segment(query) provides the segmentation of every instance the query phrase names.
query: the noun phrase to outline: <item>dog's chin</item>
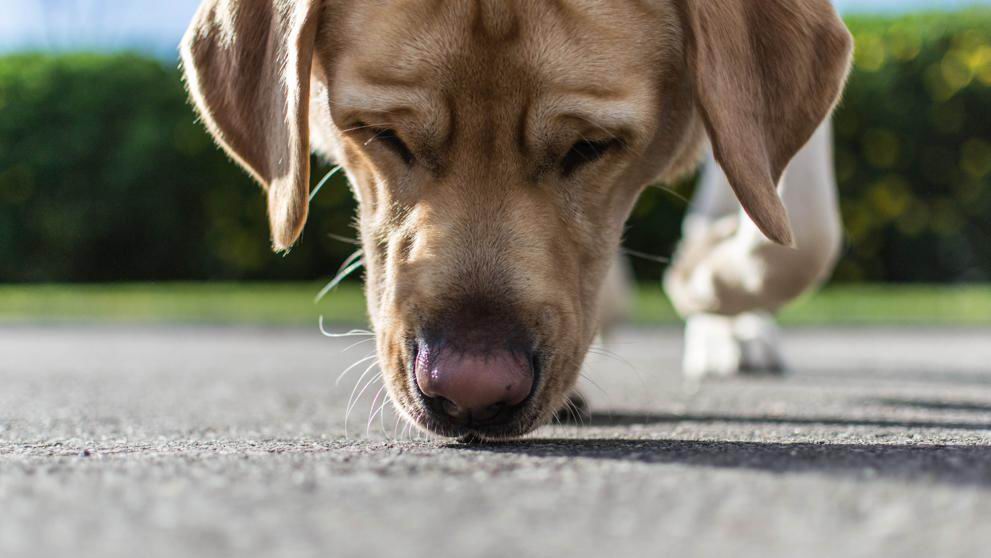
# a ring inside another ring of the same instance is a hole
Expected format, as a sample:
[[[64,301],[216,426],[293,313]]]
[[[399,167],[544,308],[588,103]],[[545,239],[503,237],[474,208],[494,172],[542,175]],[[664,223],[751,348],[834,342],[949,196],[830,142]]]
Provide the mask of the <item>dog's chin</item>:
[[[535,420],[528,423],[523,422],[496,427],[474,426],[452,426],[428,419],[424,421],[416,422],[416,426],[432,434],[464,443],[480,443],[503,442],[517,440],[536,429],[538,424]]]
[[[417,404],[415,409],[406,412],[407,418],[416,427],[430,434],[466,443],[506,442],[518,439],[537,429],[542,423],[542,406],[535,401],[529,401],[514,412],[512,420],[496,423],[478,422],[460,424],[446,418],[437,416],[429,412],[425,404]]]

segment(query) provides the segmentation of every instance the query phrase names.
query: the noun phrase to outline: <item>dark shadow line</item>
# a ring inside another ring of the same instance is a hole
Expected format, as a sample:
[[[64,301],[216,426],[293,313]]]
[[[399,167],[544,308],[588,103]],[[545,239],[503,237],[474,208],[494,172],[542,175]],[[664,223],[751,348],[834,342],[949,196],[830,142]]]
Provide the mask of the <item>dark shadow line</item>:
[[[682,465],[726,469],[741,469],[780,474],[799,473],[844,476],[867,480],[879,478],[966,486],[991,487],[991,446],[797,443],[771,443],[728,441],[645,440],[627,439],[528,439],[520,442],[471,445],[451,445],[466,451],[523,455],[540,458],[579,458],[626,461],[648,464]]]
[[[901,398],[873,398],[863,400],[869,404],[881,405],[893,407],[902,407],[927,410],[953,412],[983,413],[987,413],[991,414],[991,404],[971,402],[936,400],[913,399]]]
[[[940,421],[900,420],[865,418],[844,418],[813,416],[798,417],[790,416],[749,416],[710,413],[700,414],[689,413],[684,414],[639,413],[607,412],[609,413],[595,413],[585,422],[585,426],[594,427],[618,427],[638,425],[650,425],[686,422],[695,423],[725,423],[775,425],[812,425],[854,427],[875,427],[917,429],[945,429],[958,430],[991,431],[991,421]]]
[[[805,382],[825,381],[834,382],[838,380],[843,381],[886,382],[933,384],[943,384],[967,386],[991,386],[991,370],[982,370],[978,372],[961,372],[947,371],[943,372],[907,371],[900,371],[896,373],[879,371],[855,374],[846,372],[832,372],[824,370],[803,370],[797,373],[785,376],[785,379],[794,381]]]

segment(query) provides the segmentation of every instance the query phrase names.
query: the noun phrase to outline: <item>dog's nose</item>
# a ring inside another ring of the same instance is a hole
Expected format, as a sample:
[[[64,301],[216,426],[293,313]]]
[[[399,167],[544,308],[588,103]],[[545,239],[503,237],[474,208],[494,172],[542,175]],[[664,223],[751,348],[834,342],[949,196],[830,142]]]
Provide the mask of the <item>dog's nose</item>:
[[[426,343],[420,343],[415,365],[415,379],[420,391],[429,399],[431,406],[458,422],[481,422],[493,420],[504,410],[514,407],[525,401],[530,394],[534,383],[534,370],[528,355],[507,350],[500,350],[472,353],[432,347]]]

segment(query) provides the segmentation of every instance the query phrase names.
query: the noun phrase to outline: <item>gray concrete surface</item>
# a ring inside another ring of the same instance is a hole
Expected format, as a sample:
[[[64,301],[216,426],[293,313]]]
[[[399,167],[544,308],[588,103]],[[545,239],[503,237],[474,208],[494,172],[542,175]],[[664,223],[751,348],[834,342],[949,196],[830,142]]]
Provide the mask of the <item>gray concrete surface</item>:
[[[0,556],[145,556],[372,557],[405,556],[899,556],[987,556],[991,547],[991,330],[798,329],[785,334],[794,374],[786,379],[738,379],[688,386],[679,380],[679,330],[627,330],[610,347],[616,356],[595,356],[588,366],[586,392],[598,413],[590,425],[546,427],[519,444],[467,446],[419,438],[395,427],[393,414],[367,421],[377,383],[364,393],[344,430],[345,406],[362,366],[334,385],[341,370],[371,350],[367,343],[342,352],[354,339],[323,339],[316,330],[64,327],[0,328]]]

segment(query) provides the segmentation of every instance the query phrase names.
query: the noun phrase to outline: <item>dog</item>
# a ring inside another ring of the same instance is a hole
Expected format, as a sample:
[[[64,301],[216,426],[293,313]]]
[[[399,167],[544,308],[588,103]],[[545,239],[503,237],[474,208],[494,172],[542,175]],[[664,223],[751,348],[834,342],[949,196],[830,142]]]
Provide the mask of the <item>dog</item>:
[[[805,235],[795,234],[777,187],[785,167],[827,119],[841,94],[850,66],[853,39],[827,0],[204,0],[183,40],[180,49],[187,87],[203,122],[224,150],[265,188],[274,250],[287,250],[299,237],[307,219],[311,150],[343,166],[358,202],[358,227],[365,259],[368,312],[387,391],[399,411],[417,427],[442,436],[486,440],[515,438],[545,424],[566,402],[598,327],[603,282],[620,247],[623,227],[641,191],[651,183],[673,181],[695,170],[709,144],[747,218],[730,233],[716,219],[685,240],[666,285],[693,330],[695,317],[729,316],[775,305],[800,289],[807,273],[792,276],[809,249]],[[760,232],[753,248],[735,253],[727,245]]]
[[[769,241],[746,216],[732,192],[729,179],[713,158],[708,161],[700,186],[683,223],[683,240],[665,276],[665,289],[674,306],[686,320],[683,370],[688,378],[696,380],[711,376],[724,377],[742,373],[782,374],[785,370],[774,313],[790,301],[814,288],[827,279],[839,257],[842,246],[842,226],[833,160],[831,125],[827,120],[793,159],[780,183],[779,192],[789,213],[797,249],[784,248]]]

